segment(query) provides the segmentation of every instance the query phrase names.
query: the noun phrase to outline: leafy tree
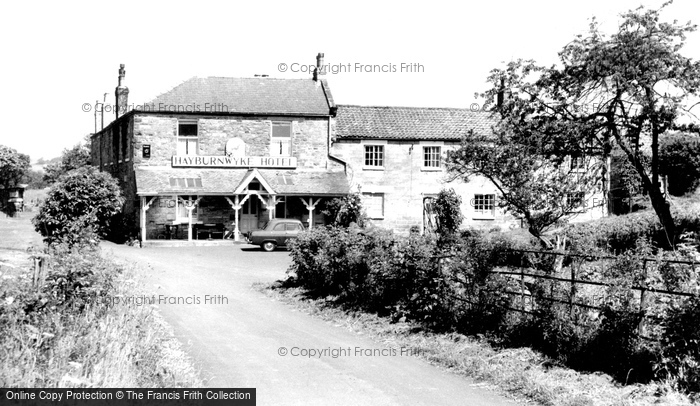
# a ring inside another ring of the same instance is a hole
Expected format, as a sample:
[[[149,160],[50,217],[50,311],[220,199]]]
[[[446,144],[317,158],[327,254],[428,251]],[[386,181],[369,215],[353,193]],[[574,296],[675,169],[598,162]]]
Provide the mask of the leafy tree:
[[[543,233],[567,220],[587,202],[586,197],[596,189],[604,167],[601,160],[593,158],[588,150],[588,155],[583,155],[584,149],[572,147],[568,150],[558,147],[552,137],[546,134],[534,132],[526,134],[510,130],[508,123],[494,126],[494,134],[480,134],[471,132],[465,136],[459,149],[448,154],[448,169],[455,176],[468,180],[474,177],[484,177],[493,183],[499,192],[498,204],[507,211],[526,220],[529,232],[536,237],[547,247],[551,247],[552,243]],[[571,156],[567,157],[566,152],[576,157],[573,165]]]
[[[334,226],[343,227],[348,227],[353,223],[354,223],[361,227],[364,227],[366,221],[366,217],[363,211],[361,196],[357,193],[353,193],[340,198],[335,198],[325,203],[325,207],[321,212],[330,219],[330,224]]]
[[[44,172],[41,170],[36,170],[30,169],[23,175],[22,183],[27,184],[29,189],[42,189],[47,187],[47,183],[44,179]]]
[[[92,167],[84,167],[67,173],[51,187],[33,222],[36,229],[50,245],[59,242],[64,242],[71,246],[82,243],[97,244],[97,237],[104,237],[108,231],[112,218],[121,211],[124,200],[118,184],[114,178],[107,173],[98,171]]]
[[[14,149],[6,146],[0,145],[0,185],[6,188],[14,186],[21,183],[22,178],[29,168],[30,166],[30,160],[29,156],[18,152]]]
[[[615,145],[619,146],[639,175],[643,186],[649,196],[651,204],[664,227],[669,245],[675,243],[675,228],[669,205],[660,187],[659,139],[668,129],[672,128],[681,114],[689,114],[691,97],[698,95],[700,86],[700,63],[680,54],[687,34],[695,31],[696,25],[660,22],[660,11],[670,3],[666,3],[658,10],[649,10],[642,7],[622,14],[622,21],[617,32],[607,38],[593,18],[588,36],[579,35],[559,52],[560,64],[547,68],[536,65],[534,61],[519,60],[509,63],[506,68],[493,70],[488,78],[493,87],[484,94],[487,106],[497,105],[496,110],[502,118],[500,126],[519,139],[531,137],[553,143],[542,148],[564,154],[584,146],[598,150],[606,157]],[[649,149],[650,161],[643,159],[644,149]],[[504,87],[508,92],[508,97],[499,97]]]
[[[59,162],[46,165],[44,179],[49,184],[55,183],[60,177],[72,170],[84,167],[90,164],[90,151],[86,143],[80,143],[69,149],[64,149],[63,153]]]
[[[680,196],[692,191],[697,187],[700,180],[700,136],[679,133],[669,135],[663,138],[660,143],[659,154],[660,172],[668,177],[668,190],[671,195]]]

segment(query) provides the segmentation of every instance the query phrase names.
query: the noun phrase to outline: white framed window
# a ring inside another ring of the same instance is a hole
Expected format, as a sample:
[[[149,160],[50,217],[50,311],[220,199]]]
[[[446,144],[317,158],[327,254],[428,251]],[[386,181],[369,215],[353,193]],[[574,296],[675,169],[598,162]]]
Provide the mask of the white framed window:
[[[491,218],[495,217],[495,194],[475,194],[472,202],[474,210],[475,215],[473,216],[476,218]]]
[[[436,170],[441,168],[441,146],[423,146],[423,169]]]
[[[271,122],[271,135],[270,156],[291,156],[292,125],[292,122]]]
[[[177,145],[177,156],[188,155],[198,155],[198,124],[197,120],[178,120]]]
[[[367,216],[372,219],[384,219],[384,193],[370,193],[362,192],[362,202],[366,212]]]
[[[364,168],[380,169],[384,169],[384,145],[366,144],[364,147]]]

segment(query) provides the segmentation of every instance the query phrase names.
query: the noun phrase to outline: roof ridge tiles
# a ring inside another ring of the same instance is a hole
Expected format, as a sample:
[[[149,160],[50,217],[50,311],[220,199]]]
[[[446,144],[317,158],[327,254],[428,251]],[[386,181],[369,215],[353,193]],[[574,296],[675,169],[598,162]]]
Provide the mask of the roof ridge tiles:
[[[463,108],[459,107],[438,107],[434,106],[430,107],[408,106],[393,106],[367,105],[345,104],[336,104],[340,108],[346,107],[355,108],[382,109],[398,109],[421,110],[445,110],[466,111],[474,113],[492,113],[491,111],[487,111],[480,109],[475,111],[470,108],[466,107]]]

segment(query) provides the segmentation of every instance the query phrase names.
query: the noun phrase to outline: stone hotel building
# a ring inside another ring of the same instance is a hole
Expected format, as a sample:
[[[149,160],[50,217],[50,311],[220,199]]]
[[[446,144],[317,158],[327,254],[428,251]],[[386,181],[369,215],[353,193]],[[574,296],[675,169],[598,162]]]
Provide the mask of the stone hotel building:
[[[519,220],[503,214],[496,206],[494,186],[485,180],[450,181],[443,165],[447,151],[458,146],[461,136],[469,130],[488,131],[491,125],[488,112],[446,108],[373,107],[336,105],[321,68],[309,79],[278,79],[261,76],[250,78],[211,77],[190,79],[135,110],[124,111],[128,103],[128,88],[124,85],[125,69],[121,65],[116,92],[116,118],[104,127],[105,117],[96,112],[96,131],[92,137],[91,154],[92,164],[118,178],[126,196],[125,211],[140,228],[143,240],[167,238],[197,239],[231,237],[240,240],[242,233],[259,228],[271,218],[298,218],[310,227],[325,223],[321,202],[353,192],[360,192],[368,215],[376,225],[407,233],[411,228],[424,230],[433,226],[431,200],[445,187],[453,187],[462,197],[466,225],[486,227],[511,227],[520,225]],[[601,207],[581,213],[580,219],[599,217],[606,212]],[[317,56],[318,67],[323,65],[323,53]]]

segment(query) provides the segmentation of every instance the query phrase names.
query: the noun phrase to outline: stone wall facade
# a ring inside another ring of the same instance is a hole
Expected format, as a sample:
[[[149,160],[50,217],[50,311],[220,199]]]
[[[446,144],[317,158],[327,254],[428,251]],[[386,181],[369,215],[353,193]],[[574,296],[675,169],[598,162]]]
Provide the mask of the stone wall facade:
[[[347,163],[347,171],[351,189],[370,199],[383,200],[383,215],[370,215],[374,224],[406,234],[415,226],[423,231],[426,226],[424,203],[426,198],[435,197],[443,189],[453,188],[462,200],[461,211],[464,216],[463,227],[469,227],[486,229],[497,228],[504,230],[522,226],[521,220],[505,212],[497,206],[499,192],[491,182],[484,178],[475,177],[466,182],[460,179],[453,179],[445,170],[444,161],[448,151],[460,147],[457,142],[438,141],[344,140],[333,142],[331,153]],[[606,215],[607,209],[603,199],[604,195],[601,191],[585,196],[586,210],[571,217],[570,222],[589,221]],[[384,145],[384,168],[368,168],[364,163],[365,145]],[[439,168],[424,167],[424,147],[440,147],[443,162]],[[489,214],[479,209],[478,200],[485,195],[493,195],[495,199],[495,209]],[[370,212],[377,212],[370,208]]]
[[[125,203],[123,213],[133,213],[139,205],[135,187],[136,183],[133,169],[136,156],[134,149],[134,121],[132,116],[125,116],[111,124],[100,132],[92,136],[91,151],[91,163],[102,171],[110,173],[118,182],[124,194]]]
[[[295,171],[324,171],[343,172],[345,166],[328,158],[329,118],[317,117],[235,116],[188,115],[140,113],[136,112],[123,116],[92,137],[91,158],[94,165],[114,176],[119,182],[125,194],[124,213],[133,217],[134,226],[138,226],[141,202],[137,192],[135,169],[141,167],[170,169],[172,156],[178,155],[177,133],[179,120],[195,121],[198,125],[197,140],[197,156],[224,156],[226,142],[232,138],[241,138],[245,143],[245,156],[270,156],[272,122],[291,122],[291,142],[290,155],[298,160]],[[153,230],[153,226],[171,222],[185,213],[180,202],[175,203],[176,196],[157,196],[152,202],[146,217],[150,239],[163,231]],[[225,223],[228,227],[234,219],[234,211],[228,201],[222,196],[204,196],[193,213],[194,218],[205,223]],[[288,215],[303,220],[308,219],[308,210],[305,214],[300,202],[292,201],[278,205],[276,212],[280,217]],[[248,210],[256,213],[260,220],[253,226],[258,227],[267,219],[269,212],[256,196],[250,196]],[[318,206],[314,212],[314,223],[324,222]],[[150,157],[144,157],[144,146],[149,148]]]
[[[291,156],[297,157],[298,170],[325,170],[330,165],[327,161],[328,149],[328,118],[308,118],[298,117],[290,118],[269,116],[249,117],[223,116],[219,117],[203,116],[140,115],[136,114],[134,118],[134,138],[133,145],[134,163],[138,166],[169,166],[173,155],[177,153],[177,128],[179,119],[198,120],[198,155],[215,156],[224,156],[226,141],[234,137],[242,138],[246,145],[245,156],[270,156],[272,122],[292,122]],[[150,159],[143,159],[142,152],[144,145],[150,145],[151,155]]]
[[[361,193],[363,197],[383,196],[383,216],[370,215],[373,223],[379,226],[392,229],[400,233],[408,233],[412,227],[418,227],[422,232],[425,226],[424,211],[424,199],[436,196],[442,189],[453,188],[462,198],[461,210],[465,218],[464,225],[480,228],[504,228],[520,226],[520,222],[505,214],[496,207],[492,215],[477,213],[474,209],[473,199],[475,194],[497,194],[495,187],[485,179],[476,179],[466,183],[459,180],[451,181],[444,169],[444,164],[439,168],[425,168],[423,147],[440,147],[443,160],[448,150],[458,147],[458,143],[417,141],[357,141],[341,140],[333,143],[332,154],[348,164],[348,173],[351,189]],[[364,145],[384,145],[384,169],[367,168],[364,164]]]
[[[406,234],[414,227],[422,231],[429,226],[430,218],[426,203],[443,189],[452,188],[461,196],[465,227],[508,229],[521,226],[521,221],[506,213],[495,205],[492,211],[479,210],[478,200],[488,196],[499,196],[496,187],[485,179],[476,178],[467,183],[459,179],[451,179],[443,166],[447,151],[458,148],[459,143],[452,141],[398,140],[360,140],[336,139],[334,122],[327,117],[225,116],[139,113],[135,112],[122,117],[92,137],[91,156],[94,164],[115,177],[125,192],[125,213],[132,216],[137,226],[141,201],[138,195],[134,169],[140,167],[171,168],[171,157],[178,154],[178,120],[195,120],[198,125],[197,155],[224,156],[226,142],[232,138],[242,138],[245,143],[245,156],[270,156],[272,122],[292,122],[291,155],[297,159],[297,171],[320,171],[345,172],[352,191],[362,193],[374,224]],[[198,220],[209,223],[230,223],[233,219],[233,210],[223,196],[207,196],[202,199],[194,214]],[[173,220],[175,216],[181,218],[185,212],[176,213],[175,196],[159,196],[153,200],[146,218],[147,224],[162,224]],[[383,168],[365,166],[365,149],[366,145],[381,145],[383,149]],[[576,216],[570,221],[587,221],[606,215],[606,207],[592,207]],[[440,148],[441,160],[439,167],[425,166],[424,148]],[[250,203],[260,219],[265,220],[268,214],[255,196],[251,196]],[[292,206],[295,217],[307,216],[296,201],[278,209],[280,213]],[[603,202],[603,192],[586,197],[586,203],[592,206]],[[314,213],[315,224],[322,218],[318,207]],[[150,146],[150,157],[144,157],[144,148]]]

